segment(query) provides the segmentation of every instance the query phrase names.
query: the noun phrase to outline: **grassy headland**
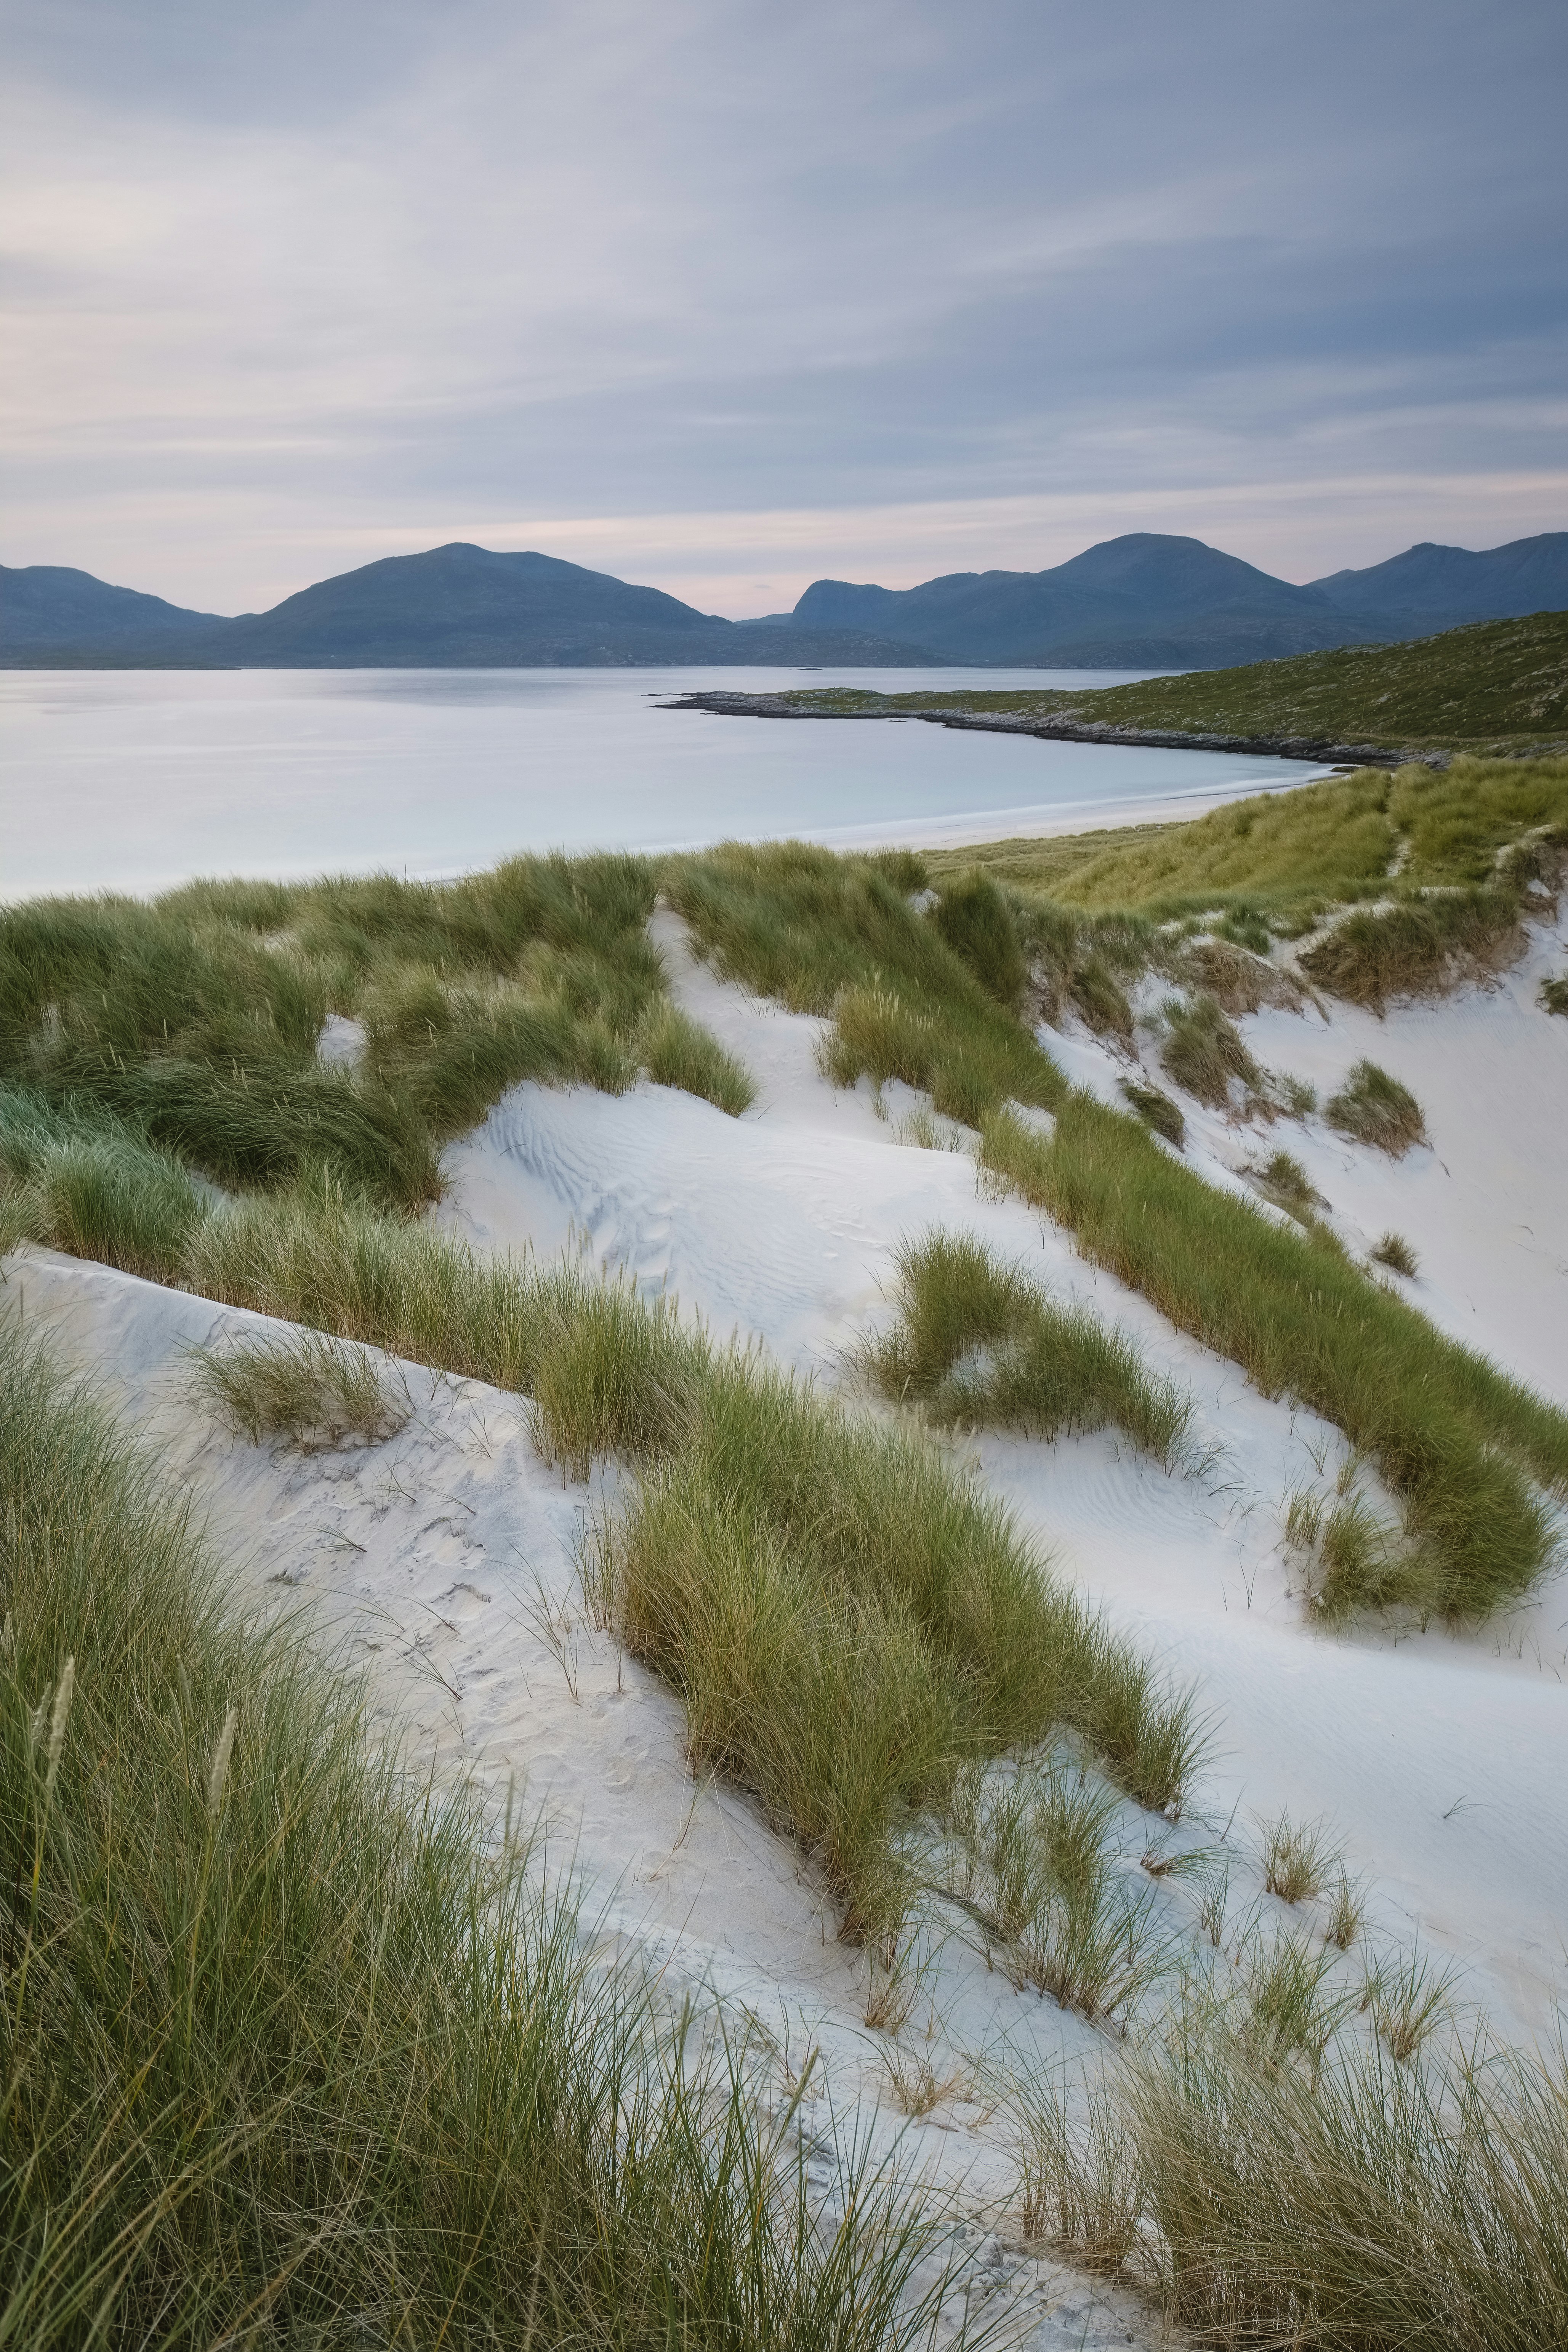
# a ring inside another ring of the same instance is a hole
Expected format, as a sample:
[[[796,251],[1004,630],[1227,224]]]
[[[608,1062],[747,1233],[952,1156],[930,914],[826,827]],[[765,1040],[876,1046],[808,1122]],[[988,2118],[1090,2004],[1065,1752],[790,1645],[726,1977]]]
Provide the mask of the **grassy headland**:
[[[773,697],[725,698],[739,709],[748,700],[781,705],[790,716],[913,716],[977,724],[1062,725],[1234,738],[1258,743],[1319,742],[1376,750],[1522,753],[1568,751],[1568,613],[1545,613],[1523,618],[1479,624],[1394,646],[1359,646],[1099,688],[963,690],[879,695],[854,688],[797,689]]]

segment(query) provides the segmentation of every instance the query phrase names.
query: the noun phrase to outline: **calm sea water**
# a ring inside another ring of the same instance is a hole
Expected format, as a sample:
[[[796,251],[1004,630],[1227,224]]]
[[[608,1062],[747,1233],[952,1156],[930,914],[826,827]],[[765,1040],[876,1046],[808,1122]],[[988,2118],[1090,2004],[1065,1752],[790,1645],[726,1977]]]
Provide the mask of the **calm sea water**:
[[[726,837],[806,836],[842,846],[894,840],[938,841],[1076,829],[1134,815],[1175,814],[1316,772],[1298,763],[1215,754],[1049,743],[904,723],[747,721],[659,709],[659,698],[714,687],[741,691],[843,683],[895,691],[1113,683],[1107,672],[660,670],[0,673],[0,895],[102,889],[152,892],[197,874],[297,876],[382,868],[431,877],[484,866],[519,850],[683,846]]]

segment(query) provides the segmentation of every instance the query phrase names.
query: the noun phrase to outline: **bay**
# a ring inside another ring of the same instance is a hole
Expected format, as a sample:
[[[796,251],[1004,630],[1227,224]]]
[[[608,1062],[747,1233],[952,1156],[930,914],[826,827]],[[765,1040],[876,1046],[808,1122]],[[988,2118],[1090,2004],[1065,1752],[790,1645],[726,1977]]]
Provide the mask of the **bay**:
[[[0,888],[7,899],[49,891],[158,891],[196,875],[278,876],[386,870],[429,879],[486,866],[517,851],[684,847],[723,838],[809,837],[841,848],[898,841],[933,844],[1188,814],[1225,799],[1303,782],[1318,770],[1268,758],[1037,741],[905,722],[751,720],[661,709],[663,698],[714,688],[742,691],[843,684],[891,692],[1113,684],[1121,674],[1056,671],[724,670],[16,671],[0,674]]]

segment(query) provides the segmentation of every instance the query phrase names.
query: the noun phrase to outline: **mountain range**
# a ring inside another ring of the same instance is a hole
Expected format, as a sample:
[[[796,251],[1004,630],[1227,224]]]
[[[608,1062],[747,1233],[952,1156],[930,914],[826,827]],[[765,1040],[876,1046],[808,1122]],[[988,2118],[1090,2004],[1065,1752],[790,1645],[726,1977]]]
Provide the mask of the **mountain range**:
[[[185,609],[65,567],[0,568],[0,666],[10,667],[987,667],[1185,669],[1220,667],[1355,644],[1396,641],[1479,620],[1568,608],[1568,532],[1547,532],[1482,552],[1424,542],[1380,564],[1293,585],[1191,537],[1128,533],[1037,573],[1004,571],[944,575],[904,591],[826,579],[812,583],[791,612],[738,623],[705,614],[672,596],[536,552],[500,553],[463,543],[376,562],[301,590],[266,613],[228,618]]]

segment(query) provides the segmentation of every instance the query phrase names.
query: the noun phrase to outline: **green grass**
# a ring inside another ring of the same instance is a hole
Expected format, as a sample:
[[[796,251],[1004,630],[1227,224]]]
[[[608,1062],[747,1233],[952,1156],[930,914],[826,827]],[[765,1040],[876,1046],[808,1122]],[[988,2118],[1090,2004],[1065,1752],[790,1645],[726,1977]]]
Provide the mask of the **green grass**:
[[[1107,1328],[1086,1309],[1059,1307],[1019,1269],[1005,1266],[973,1239],[934,1233],[919,1243],[904,1243],[896,1256],[898,1321],[865,1350],[866,1371],[888,1398],[921,1403],[938,1423],[1014,1429],[1046,1439],[1113,1427],[1167,1467],[1177,1465],[1186,1452],[1194,1411],[1192,1401],[1173,1381],[1150,1374],[1132,1342]]]
[[[1542,982],[1539,993],[1540,1003],[1546,1013],[1568,1016],[1568,974],[1548,977]]]
[[[1251,1093],[1262,1087],[1262,1074],[1237,1029],[1212,997],[1200,995],[1188,1004],[1173,998],[1164,1009],[1164,1030],[1160,1047],[1161,1064],[1169,1078],[1207,1107],[1226,1111],[1231,1108],[1233,1081]]]
[[[1318,1603],[1328,1617],[1396,1603],[1453,1622],[1480,1617],[1528,1589],[1553,1555],[1550,1513],[1532,1482],[1568,1492],[1568,1418],[1370,1282],[1321,1231],[1284,1233],[1242,1202],[1218,1192],[1160,1150],[1138,1123],[1072,1091],[1021,1025],[983,997],[972,973],[873,866],[789,844],[777,850],[730,850],[693,863],[684,905],[701,944],[731,976],[804,1009],[837,1012],[826,1065],[842,1083],[863,1072],[947,1092],[936,1099],[983,1129],[984,1164],[1075,1234],[1081,1250],[1149,1298],[1173,1323],[1242,1367],[1266,1394],[1295,1398],[1339,1426],[1374,1463],[1405,1514],[1405,1542],[1397,1551],[1350,1545]],[[1005,1108],[1009,1099],[1056,1113],[1051,1139]],[[1447,824],[1416,794],[1436,833]]]
[[[303,1330],[267,1337],[248,1336],[223,1349],[193,1351],[194,1384],[231,1430],[254,1444],[279,1438],[310,1452],[338,1446],[353,1437],[369,1444],[384,1443],[405,1424],[412,1408],[406,1393],[394,1385],[390,1369],[378,1364],[363,1348]]]
[[[395,1206],[416,1208],[440,1194],[439,1147],[477,1124],[506,1088],[525,1079],[625,1090],[641,1067],[734,1111],[750,1102],[750,1080],[721,1046],[669,1003],[663,968],[645,932],[656,892],[651,866],[636,857],[522,858],[452,884],[421,885],[379,877],[297,886],[196,883],[149,905],[123,898],[35,900],[0,912],[0,1077],[60,1106],[80,1099],[111,1111],[226,1188],[289,1189],[318,1167]],[[368,1044],[359,1069],[326,1066],[317,1056],[317,1041],[328,1012],[363,1020]]]
[[[1401,1083],[1364,1057],[1353,1066],[1343,1087],[1325,1104],[1324,1116],[1329,1125],[1355,1139],[1396,1158],[1427,1140],[1423,1115],[1415,1097]]]
[[[1404,1510],[1407,1546],[1363,1598],[1373,1606],[1395,1600],[1452,1620],[1478,1616],[1525,1589],[1552,1556],[1550,1521],[1530,1475],[1561,1492],[1568,1486],[1568,1417],[1449,1339],[1311,1235],[1280,1229],[1243,1202],[1213,1191],[1124,1118],[1081,1095],[1064,1106],[1050,1141],[1002,1110],[984,1127],[984,1161],[1076,1234],[1080,1250],[1149,1297],[1172,1322],[1242,1366],[1264,1394],[1291,1396],[1336,1424],[1373,1460]],[[1355,1604],[1341,1584],[1335,1610]]]
[[[395,1752],[366,1741],[353,1688],[310,1662],[292,1629],[247,1630],[218,1605],[219,1567],[157,1472],[16,1338],[0,1333],[0,1580],[6,1637],[0,1656],[0,2236],[6,2340],[43,2352],[90,2345],[511,2344],[852,2352],[926,2341],[930,2295],[901,2305],[930,2234],[894,2181],[847,2158],[845,2220],[821,2231],[788,2127],[764,2119],[748,2053],[668,2012],[655,1983],[599,1960],[570,1895],[545,1882],[525,1840],[470,1787],[406,1780]]]
[[[1172,2315],[1203,2340],[1237,2346],[1291,2343],[1309,2352],[1527,2352],[1568,2337],[1568,2252],[1561,2219],[1568,2205],[1568,2077],[1528,2058],[1477,2051],[1447,2060],[1397,2062],[1382,2041],[1350,2048],[1313,2071],[1284,2063],[1244,2031],[1205,2021],[1144,2058],[1116,2105],[1116,2121],[1135,2138],[1144,2196],[1140,2221]]]
[[[1189,1700],[1171,1696],[1137,1656],[1057,1586],[1005,1512],[918,1434],[861,1422],[781,1373],[721,1357],[709,1369],[690,1438],[644,1472],[635,1497],[606,1532],[616,1614],[630,1647],[683,1695],[695,1754],[758,1791],[773,1819],[810,1846],[846,1907],[847,1933],[881,1935],[908,1896],[892,1846],[900,1831],[942,1804],[964,1759],[1031,1749],[1062,1727],[1077,1733],[1138,1803],[1176,1811],[1190,1782],[1200,1744]]]
[[[1528,2352],[1568,2340],[1568,2080],[1560,2049],[1545,2060],[1433,2032],[1447,2013],[1447,1984],[1417,1957],[1373,1973],[1361,1999],[1334,1980],[1339,1951],[1299,1931],[1268,1942],[1255,1930],[1244,1938],[1222,1983],[1191,1981],[1160,2032],[1143,2037],[1071,2095],[1066,2083],[1022,2084],[1014,2096],[1024,2178],[1026,2228],[1087,2266],[1114,2273],[1156,2297],[1189,2341],[1260,2352],[1287,2344],[1303,2352]]]
[[[755,848],[733,845],[671,865],[665,876],[666,893],[690,928],[696,944],[721,973],[797,1011],[837,1014],[830,1049],[830,1074],[843,1085],[867,1075],[877,1086],[895,1077],[931,1094],[936,1109],[969,1124],[997,1097],[1047,1103],[1060,1090],[1053,1071],[993,991],[997,971],[1010,968],[1006,942],[990,939],[988,928],[1006,923],[1006,909],[995,896],[970,907],[957,948],[909,910],[908,874],[873,859],[843,859],[799,843]]]
[[[1166,1959],[1152,1922],[1153,1889],[1135,1889],[1119,1867],[1112,1826],[1117,1808],[1116,1793],[1058,1756],[1026,1765],[1009,1776],[972,1774],[957,1788],[950,1816],[962,1855],[958,1889],[986,1931],[1015,1989],[1033,1988],[1095,2022],[1128,2016],[1161,1977]]]
[[[1184,1146],[1185,1120],[1179,1106],[1162,1090],[1125,1079],[1121,1082],[1121,1090],[1133,1113],[1146,1127],[1180,1150]]]
[[[1200,1748],[1191,1706],[1060,1588],[1005,1511],[987,1501],[931,1441],[861,1420],[753,1357],[717,1349],[664,1304],[570,1264],[552,1269],[478,1256],[428,1226],[405,1223],[326,1184],[205,1208],[156,1276],[209,1297],[515,1391],[532,1399],[541,1447],[578,1477],[598,1458],[616,1457],[637,1474],[626,1507],[604,1528],[604,1604],[629,1644],[684,1696],[693,1748],[755,1790],[776,1824],[817,1854],[854,1937],[868,1932],[898,1895],[891,1851],[903,1824],[939,1797],[965,1757],[1031,1746],[1062,1727],[1081,1736],[1127,1792],[1153,1809],[1179,1809]],[[49,1244],[48,1186],[37,1176],[10,1194],[10,1230]],[[118,1147],[132,1175],[152,1149],[121,1135]],[[265,1384],[247,1370],[240,1382],[249,1410]],[[298,1408],[298,1366],[280,1383]]]
[[[1551,882],[1568,834],[1568,758],[1514,760],[1462,757],[1442,774],[1413,765],[1393,772],[1368,770],[1226,805],[1192,822],[924,854],[929,878],[939,888],[950,873],[977,869],[1024,893],[1088,915],[1161,923],[1198,917],[1226,917],[1254,942],[1260,933],[1302,933],[1331,908],[1391,898],[1417,901],[1422,890],[1503,891],[1514,901],[1531,877]]]
[[[1517,892],[1499,884],[1450,889],[1382,909],[1352,912],[1301,954],[1300,970],[1329,994],[1382,1012],[1389,1001],[1441,996],[1462,980],[1482,980],[1515,962],[1526,945]]]
[[[668,1002],[659,1003],[648,1013],[636,1041],[639,1054],[654,1083],[703,1097],[729,1115],[738,1117],[752,1106],[756,1093],[754,1080],[710,1033]]]
[[[1326,1885],[1340,1859],[1338,1849],[1331,1845],[1322,1823],[1293,1824],[1286,1813],[1265,1832],[1261,1856],[1266,1890],[1290,1906],[1316,1897]]]
[[[1256,1172],[1255,1181],[1264,1196],[1305,1225],[1313,1222],[1320,1199],[1300,1162],[1283,1150],[1273,1153],[1266,1164]]]
[[[798,689],[786,698],[798,708],[832,717],[850,709],[893,714],[918,710],[1075,720],[1132,729],[1295,738],[1411,749],[1471,746],[1515,750],[1568,740],[1568,613],[1543,613],[1523,618],[1484,623],[1394,646],[1358,646],[1093,689],[1004,689],[875,695],[858,689]]]

